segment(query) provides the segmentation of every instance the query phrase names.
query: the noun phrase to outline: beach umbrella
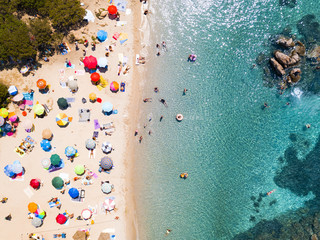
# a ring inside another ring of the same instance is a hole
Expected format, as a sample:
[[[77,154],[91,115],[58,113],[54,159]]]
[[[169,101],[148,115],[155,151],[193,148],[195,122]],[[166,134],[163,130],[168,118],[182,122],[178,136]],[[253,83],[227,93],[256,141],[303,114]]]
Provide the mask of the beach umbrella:
[[[110,211],[114,210],[115,206],[115,200],[111,198],[109,198],[105,200],[103,204],[103,205],[105,209],[105,210]]]
[[[32,179],[30,182],[30,186],[35,189],[38,189],[40,186],[40,181],[37,179]]]
[[[98,60],[98,65],[100,68],[104,68],[108,65],[108,61],[106,57],[100,57]]]
[[[28,72],[29,71],[29,67],[27,66],[23,66],[20,71],[20,73],[24,74]]]
[[[78,89],[78,85],[77,81],[72,80],[70,81],[69,79],[68,83],[68,87],[69,87],[71,91],[77,91]]]
[[[12,96],[16,95],[18,92],[17,88],[16,87],[12,85],[12,87],[11,85],[8,89],[9,94]]]
[[[46,158],[44,159],[42,159],[41,163],[44,169],[45,168],[46,169],[50,167],[51,163],[50,159]]]
[[[95,148],[96,144],[96,142],[92,139],[87,139],[86,142],[86,148],[90,150],[93,150]]]
[[[101,169],[102,168],[106,170],[108,170],[112,168],[113,166],[113,162],[111,158],[107,157],[103,157],[100,162]]]
[[[23,128],[24,126],[25,130],[29,130],[33,128],[33,123],[30,121],[32,120],[26,119],[23,121]]]
[[[0,126],[3,126],[5,122],[4,118],[2,117],[0,117]]]
[[[111,143],[106,141],[107,142],[103,142],[101,148],[104,153],[110,153],[112,151],[112,147]]]
[[[85,171],[85,167],[82,165],[77,165],[74,170],[77,175],[83,175]]]
[[[40,144],[41,148],[45,151],[47,152],[51,150],[52,146],[51,147],[51,142],[49,140],[45,139],[43,139]]]
[[[12,126],[8,123],[5,123],[3,127],[2,126],[3,129],[2,130],[7,133],[11,131],[12,130]]]
[[[52,133],[50,129],[48,128],[47,128],[43,130],[42,133],[42,138],[45,139],[51,139],[53,134]]]
[[[110,234],[109,233],[101,232],[99,236],[98,240],[109,240],[110,238]]]
[[[41,116],[44,112],[45,111],[44,107],[40,104],[37,104],[33,106],[33,110],[36,115]]]
[[[66,99],[64,98],[59,98],[57,101],[58,107],[62,110],[64,110],[68,108],[68,103]]]
[[[7,176],[11,178],[12,177],[16,174],[12,171],[12,164],[9,164],[4,167],[4,172]]]
[[[98,82],[100,80],[100,76],[99,73],[93,72],[95,73],[92,73],[90,77],[92,82]]]
[[[46,81],[43,79],[39,79],[37,82],[37,87],[40,89],[44,89],[47,85]]]
[[[28,208],[29,212],[34,213],[38,210],[38,205],[36,203],[32,202],[28,204]]]
[[[101,185],[101,188],[102,192],[107,194],[111,193],[112,189],[112,184],[105,182]]]
[[[116,6],[114,5],[110,5],[108,8],[108,10],[109,14],[113,15],[117,13],[118,11]]]
[[[114,81],[112,82],[111,82],[110,86],[110,90],[113,92],[117,92],[119,89],[119,83],[115,81]]]
[[[9,114],[8,110],[5,108],[1,108],[0,111],[0,116],[4,118],[6,118]]]
[[[76,156],[74,155],[78,152],[77,151],[74,147],[70,146],[67,146],[65,149],[65,155],[68,157]]]
[[[100,42],[104,42],[107,38],[108,35],[106,31],[102,30],[99,30],[97,33],[97,37]]]
[[[86,220],[90,219],[92,215],[92,211],[91,211],[88,209],[83,209],[81,213],[82,218]]]
[[[79,192],[78,189],[74,188],[70,188],[68,192],[71,198],[77,198],[79,196]]]
[[[52,184],[56,189],[60,189],[64,186],[64,182],[62,178],[60,177],[54,177],[52,180]]]
[[[56,220],[56,222],[60,224],[64,224],[67,220],[66,216],[62,214],[58,214],[60,215],[57,215]]]
[[[12,123],[17,121],[18,119],[18,117],[15,112],[10,112],[12,113],[9,113],[8,117],[9,119]]]
[[[73,240],[86,240],[87,238],[87,236],[85,232],[83,231],[78,230],[73,236],[73,238],[72,236]]]
[[[69,122],[68,116],[64,113],[59,113],[56,117],[56,121],[59,126],[66,126]]]
[[[33,221],[31,222],[34,227],[36,227],[36,228],[41,226],[43,222],[43,220],[41,218],[35,217],[31,220]]]
[[[24,97],[23,94],[20,93],[18,94],[11,99],[15,102],[18,102],[22,100],[23,100]]]
[[[51,154],[50,160],[52,165],[55,166],[59,166],[61,162],[61,159],[59,155],[57,154],[53,154],[52,156]]]
[[[85,67],[89,68],[90,69],[95,69],[97,65],[97,59],[91,55],[89,56],[84,58],[83,62]]]
[[[103,112],[107,112],[107,113],[112,111],[113,109],[113,105],[109,102],[104,102],[102,105],[102,110]]]
[[[12,172],[16,174],[19,174],[23,172],[23,168],[20,162],[18,161],[14,161],[12,165]]]
[[[95,93],[91,93],[89,94],[89,98],[91,101],[95,101],[97,97]]]

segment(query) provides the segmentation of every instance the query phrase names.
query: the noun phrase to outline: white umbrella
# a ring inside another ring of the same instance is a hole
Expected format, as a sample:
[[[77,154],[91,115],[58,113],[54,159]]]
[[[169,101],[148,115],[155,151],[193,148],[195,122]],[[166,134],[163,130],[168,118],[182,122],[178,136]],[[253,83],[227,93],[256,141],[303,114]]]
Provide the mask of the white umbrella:
[[[44,169],[45,168],[49,168],[51,164],[51,163],[50,159],[46,158],[44,159],[42,159],[41,163]]]
[[[90,150],[93,150],[96,146],[96,142],[92,139],[88,139],[86,142],[86,148]]]
[[[23,170],[22,165],[18,163],[14,163],[12,166],[12,171],[16,174],[18,174],[22,172]]]
[[[105,200],[103,204],[103,205],[105,209],[105,210],[110,211],[114,210],[115,206],[115,200],[110,198],[109,198]]]
[[[101,185],[101,188],[102,192],[107,194],[111,193],[113,186],[112,184],[105,182]]]
[[[23,100],[24,97],[23,94],[20,93],[18,94],[11,99],[15,102],[18,102],[22,100]]]
[[[33,122],[32,124],[31,120],[27,119],[24,121],[23,120],[23,125],[26,130],[31,129],[33,126]]]
[[[112,146],[110,142],[104,142],[103,141],[102,146],[101,148],[104,153],[110,153],[112,150]]]
[[[81,214],[82,218],[86,220],[91,218],[92,214],[92,210],[91,212],[89,209],[86,209],[82,210]]]
[[[32,220],[32,225],[37,228],[38,227],[40,227],[41,226],[43,222],[41,221],[43,220],[37,217],[34,217]]]
[[[99,67],[104,68],[108,65],[108,61],[106,57],[102,57],[98,59],[98,63],[97,63]]]
[[[78,89],[78,83],[76,81],[72,80],[73,81],[68,81],[68,87],[73,91],[79,90]]]

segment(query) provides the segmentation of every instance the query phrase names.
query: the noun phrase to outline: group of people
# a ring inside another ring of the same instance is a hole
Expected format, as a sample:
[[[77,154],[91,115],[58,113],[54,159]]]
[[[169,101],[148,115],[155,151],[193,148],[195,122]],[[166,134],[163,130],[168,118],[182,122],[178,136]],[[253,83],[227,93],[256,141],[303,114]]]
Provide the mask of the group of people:
[[[160,56],[161,54],[160,52],[161,48],[160,50],[160,45],[158,44],[156,44],[157,52],[157,54],[155,55]],[[162,49],[163,51],[167,51],[166,43],[164,40],[162,43]]]

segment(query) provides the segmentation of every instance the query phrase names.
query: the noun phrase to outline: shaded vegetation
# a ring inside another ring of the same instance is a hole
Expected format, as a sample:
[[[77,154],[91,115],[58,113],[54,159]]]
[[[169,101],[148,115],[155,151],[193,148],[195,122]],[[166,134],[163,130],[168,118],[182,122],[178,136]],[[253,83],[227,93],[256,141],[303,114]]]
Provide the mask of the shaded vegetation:
[[[1,82],[0,84],[0,108],[6,108],[9,103],[10,102],[8,98],[9,98],[8,87],[4,85]]]

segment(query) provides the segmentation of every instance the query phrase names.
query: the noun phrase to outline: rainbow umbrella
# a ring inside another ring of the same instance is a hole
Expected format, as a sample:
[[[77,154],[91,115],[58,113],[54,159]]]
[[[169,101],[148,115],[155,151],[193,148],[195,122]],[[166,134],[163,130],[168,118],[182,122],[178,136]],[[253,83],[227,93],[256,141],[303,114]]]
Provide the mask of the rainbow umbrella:
[[[45,111],[44,107],[40,104],[37,104],[33,106],[33,110],[36,115],[41,116],[44,112]]]
[[[42,210],[43,211],[39,212],[37,217],[42,219],[46,216],[46,212]]]
[[[5,108],[1,108],[0,111],[0,116],[4,118],[6,118],[9,114],[8,110]]]
[[[56,121],[59,126],[66,126],[69,122],[68,116],[64,113],[59,113],[56,117]]]
[[[0,117],[0,126],[3,126],[5,122],[4,118],[2,117]]]
[[[117,92],[119,89],[119,83],[116,82],[116,81],[112,81],[114,82],[111,82],[110,86],[110,90],[113,92]]]

